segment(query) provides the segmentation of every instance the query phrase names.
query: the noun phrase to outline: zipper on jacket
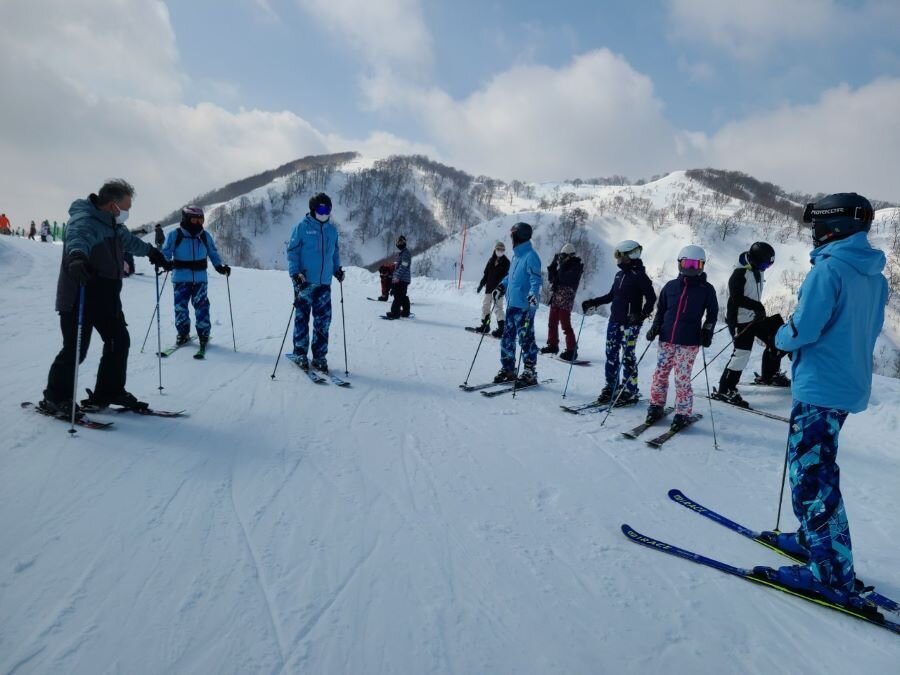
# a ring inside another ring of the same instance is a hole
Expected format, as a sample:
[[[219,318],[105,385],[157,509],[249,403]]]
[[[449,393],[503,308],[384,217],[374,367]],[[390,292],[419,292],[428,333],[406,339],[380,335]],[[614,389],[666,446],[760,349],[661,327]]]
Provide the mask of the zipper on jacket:
[[[670,342],[674,343],[675,336],[678,322],[683,311],[686,297],[687,287],[687,277],[683,277],[683,288],[676,311],[676,316],[673,323],[672,332],[670,336]]]
[[[322,279],[324,271],[324,258],[325,252],[324,247],[325,243],[324,230],[324,223],[320,223],[320,240],[321,238],[320,246],[321,254],[320,277],[320,284],[324,283]]]

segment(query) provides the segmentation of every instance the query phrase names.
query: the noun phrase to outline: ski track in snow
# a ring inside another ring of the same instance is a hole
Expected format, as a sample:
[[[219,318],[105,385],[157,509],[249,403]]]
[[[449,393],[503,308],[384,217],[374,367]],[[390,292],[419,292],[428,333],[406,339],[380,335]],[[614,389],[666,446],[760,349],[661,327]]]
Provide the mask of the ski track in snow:
[[[480,301],[470,285],[416,278],[410,289],[418,317],[410,321],[382,322],[382,306],[365,300],[377,286],[377,276],[351,269],[344,285],[351,389],[313,384],[283,357],[271,379],[291,299],[285,273],[235,269],[231,282],[239,352],[232,349],[224,280],[211,274],[213,341],[204,362],[181,350],[162,362],[164,391],[159,394],[154,328],[144,355],[138,349],[154,306],[153,275],[126,279],[123,300],[133,339],[128,388],[158,408],[188,410],[188,416],[172,420],[123,414],[97,414],[116,423],[108,432],[81,430],[71,439],[65,425],[18,409],[19,400],[37,400],[60,341],[53,303],[60,248],[1,238],[0,243],[0,334],[8,348],[0,356],[7,402],[0,417],[0,673],[182,672],[187,673],[449,673],[846,672],[858,669],[864,653],[866,673],[896,672],[900,640],[845,617],[634,546],[618,531],[621,523],[739,565],[782,564],[779,556],[670,504],[665,491],[674,486],[741,522],[762,529],[774,526],[787,425],[713,404],[720,451],[714,450],[707,400],[694,399],[705,420],[657,450],[619,435],[639,422],[645,406],[615,410],[601,429],[602,413],[575,417],[559,409],[568,366],[541,357],[538,372],[556,382],[538,389],[493,399],[458,390],[479,342],[465,330]],[[848,419],[841,440],[842,478],[859,573],[889,596],[900,597],[896,568],[896,450],[883,442],[900,428],[900,382],[877,377],[871,411]],[[602,386],[604,319],[588,317],[580,350],[595,366],[573,370],[566,404],[588,402]],[[485,382],[498,370],[498,341],[483,344],[470,381]],[[746,387],[746,397],[762,409],[785,412],[790,393]],[[328,361],[343,376],[343,328],[336,310]],[[96,335],[80,376],[81,388],[93,385],[101,343]],[[169,288],[161,304],[164,344],[175,335]],[[653,347],[641,367],[641,387],[646,393],[655,355]],[[539,341],[546,336],[546,307],[536,321]],[[786,498],[782,526],[794,524]],[[711,366],[711,379],[719,375],[725,356]]]

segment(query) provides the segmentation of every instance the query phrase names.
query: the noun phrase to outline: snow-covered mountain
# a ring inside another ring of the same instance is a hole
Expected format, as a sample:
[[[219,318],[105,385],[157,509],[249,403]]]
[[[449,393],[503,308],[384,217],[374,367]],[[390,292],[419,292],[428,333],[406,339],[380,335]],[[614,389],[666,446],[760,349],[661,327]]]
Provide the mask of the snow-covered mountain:
[[[336,298],[329,359],[342,374],[345,336],[353,389],[313,384],[283,358],[271,377],[293,300],[284,272],[235,268],[229,281],[238,351],[233,351],[225,278],[211,274],[213,340],[204,362],[182,351],[163,361],[160,394],[155,324],[145,352],[139,349],[154,310],[156,283],[144,258],[121,295],[132,338],[127,388],[158,408],[188,410],[189,416],[174,420],[110,414],[113,430],[68,435],[67,425],[19,409],[20,400],[38,400],[61,337],[53,304],[61,246],[0,236],[0,369],[5,402],[0,414],[0,673],[372,673],[569,673],[895,673],[900,655],[900,640],[886,631],[821,607],[637,546],[621,535],[620,524],[741,566],[783,564],[779,555],[697,516],[665,497],[671,487],[756,529],[775,526],[787,425],[714,404],[719,450],[714,450],[709,401],[695,400],[705,418],[658,451],[620,436],[642,417],[642,409],[616,410],[602,427],[598,415],[578,417],[560,411],[568,366],[541,356],[538,371],[555,382],[515,397],[488,398],[460,391],[479,339],[462,329],[479,311],[473,283],[417,277],[410,288],[416,319],[390,322],[377,318],[386,305],[364,299],[378,286],[377,276],[353,267],[344,282],[345,331]],[[840,437],[841,485],[851,524],[857,573],[889,596],[900,597],[897,557],[900,521],[894,516],[900,473],[894,439],[900,429],[900,381],[876,376],[870,410],[849,418]],[[595,365],[573,369],[566,402],[593,399],[602,385],[605,318],[587,316],[580,349]],[[746,387],[752,405],[778,414],[789,410],[790,392]],[[479,351],[470,382],[486,381],[499,367],[497,341],[487,338]],[[91,387],[102,347],[96,334],[79,380]],[[171,293],[167,289],[162,304],[163,341],[174,340]],[[640,387],[647,392],[655,344],[641,368]],[[546,337],[546,306],[536,321],[539,341]],[[796,526],[786,501],[782,529]],[[727,334],[719,333],[711,351],[725,347]],[[747,371],[759,367],[759,349]]]
[[[616,271],[612,252],[617,242],[631,238],[643,244],[645,266],[658,287],[677,274],[676,252],[686,244],[700,244],[708,253],[708,277],[718,291],[724,313],[728,278],[740,255],[756,240],[770,241],[776,249],[776,265],[768,271],[764,300],[769,312],[788,316],[793,309],[798,288],[809,268],[810,235],[797,220],[809,195],[789,195],[772,185],[735,172],[704,170],[680,171],[637,185],[605,185],[603,181],[572,181],[536,184],[474,176],[420,156],[399,156],[377,161],[350,154],[321,159],[314,165],[281,175],[238,197],[208,206],[208,228],[215,233],[224,256],[238,264],[269,269],[286,269],[285,248],[292,227],[306,212],[309,195],[321,190],[332,195],[335,206],[333,220],[342,233],[341,248],[345,263],[370,267],[394,253],[396,235],[405,234],[414,253],[413,274],[448,280],[458,279],[461,261],[464,280],[477,281],[497,239],[507,241],[510,224],[523,219],[535,226],[534,243],[546,267],[565,242],[572,242],[584,261],[586,270],[577,301],[607,292]],[[900,236],[900,211],[896,207],[878,210],[871,240],[889,254],[888,276],[893,292],[884,334],[878,348],[877,371],[900,377],[900,294]]]

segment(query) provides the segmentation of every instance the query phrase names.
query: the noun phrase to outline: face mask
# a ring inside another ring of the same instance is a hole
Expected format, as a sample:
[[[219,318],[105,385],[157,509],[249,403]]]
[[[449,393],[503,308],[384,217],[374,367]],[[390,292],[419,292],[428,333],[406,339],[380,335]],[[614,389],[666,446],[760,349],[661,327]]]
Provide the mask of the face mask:
[[[129,210],[120,209],[119,213],[116,217],[116,224],[124,224],[127,220],[129,216]]]
[[[505,249],[495,249],[495,255],[498,257],[505,255]]]
[[[330,219],[330,214],[322,214],[316,213],[315,216],[316,220],[322,223],[326,222]]]

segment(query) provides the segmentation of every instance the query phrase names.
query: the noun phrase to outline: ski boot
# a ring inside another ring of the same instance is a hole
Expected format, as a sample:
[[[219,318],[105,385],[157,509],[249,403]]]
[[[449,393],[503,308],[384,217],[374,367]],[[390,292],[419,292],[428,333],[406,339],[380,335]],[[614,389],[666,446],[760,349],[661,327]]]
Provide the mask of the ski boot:
[[[176,338],[176,343],[175,341],[176,346],[182,346],[188,343],[191,339],[188,334],[178,334]]]
[[[538,382],[535,366],[530,364],[526,364],[523,369],[521,375],[517,378],[516,383],[518,387],[523,387],[536,385]]]
[[[312,368],[328,375],[328,366],[327,361],[325,357],[320,357],[318,358],[314,358],[311,363]]]
[[[689,416],[682,414],[676,414],[673,418],[670,428],[671,431],[675,432],[679,431],[688,425],[689,421]]]
[[[491,333],[490,324],[490,316],[486,316],[481,325],[477,328],[475,332],[486,335]]]
[[[661,419],[664,415],[664,410],[663,406],[651,404],[647,409],[645,423],[652,424]]]
[[[199,346],[201,349],[205,349],[208,344],[209,340],[209,336],[205,336],[199,336]]]
[[[750,406],[741,396],[737,389],[734,389],[730,391],[719,391],[714,388],[711,397],[712,399],[722,401],[731,405],[744,408],[749,408]]]
[[[547,345],[540,349],[540,354],[558,354],[559,350],[558,346]]]
[[[52,415],[57,418],[66,420],[71,418],[72,410],[72,401],[68,400],[55,402],[45,398],[39,402],[37,407],[43,411]],[[76,404],[75,409],[75,420],[81,419],[84,415],[82,408]]]
[[[511,370],[501,369],[495,377],[494,376],[493,382],[497,384],[512,382],[516,382],[516,372]]]
[[[616,399],[614,397],[617,406],[622,406],[636,404],[640,400],[640,396],[638,392],[633,392],[626,390],[620,390],[621,392]]]
[[[495,330],[491,332],[491,335],[496,338],[502,338],[504,330],[505,324],[505,320],[498,320],[498,326]]]
[[[106,396],[100,396],[88,389],[89,398],[84,400],[81,404],[87,409],[103,409],[112,405],[119,406],[125,409],[133,410],[137,410],[149,408],[149,404],[138,399],[132,394],[124,390],[117,394]]]
[[[753,567],[753,575],[761,579],[774,582],[796,591],[805,596],[815,598],[820,598],[832,603],[864,613],[877,613],[877,607],[853,590],[855,579],[849,583],[850,588],[823,583],[815,578],[810,568],[804,565],[781,566],[776,569],[764,566]]]
[[[378,297],[378,301],[387,302],[388,298],[388,296],[386,295],[382,295]]]
[[[309,362],[307,354],[299,354],[295,353],[292,360],[301,368],[305,370],[309,370]]]
[[[754,379],[754,384],[776,387],[791,387],[791,380],[782,372],[778,372],[768,378],[765,378],[760,375],[756,375]]]
[[[798,560],[805,561],[809,559],[809,553],[806,547],[801,543],[799,533],[785,533],[770,531],[764,531],[759,533],[759,539],[787,553]]]
[[[577,360],[577,351],[571,350],[567,350],[559,354],[558,358],[564,361],[572,362]]]
[[[613,395],[613,387],[610,385],[606,385],[596,399],[596,403],[603,405],[608,404],[612,401]]]

